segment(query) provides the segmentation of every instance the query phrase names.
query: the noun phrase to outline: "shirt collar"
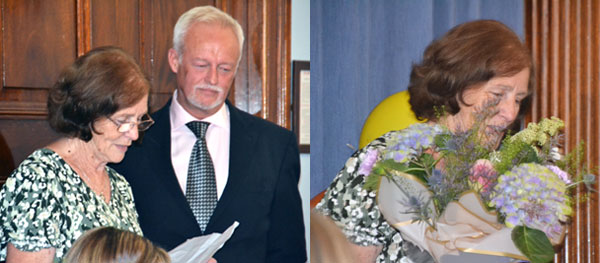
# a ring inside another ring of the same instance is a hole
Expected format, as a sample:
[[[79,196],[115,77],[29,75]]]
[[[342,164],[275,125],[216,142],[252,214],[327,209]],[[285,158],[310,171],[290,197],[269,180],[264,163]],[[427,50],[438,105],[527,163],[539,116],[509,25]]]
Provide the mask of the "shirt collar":
[[[170,114],[171,130],[177,130],[186,125],[186,123],[193,121],[199,121],[197,119],[185,110],[177,100],[178,93],[175,89],[171,102],[170,109]],[[201,120],[202,121],[210,123],[212,125],[229,130],[230,129],[229,114],[229,110],[226,103],[223,104],[216,113]]]

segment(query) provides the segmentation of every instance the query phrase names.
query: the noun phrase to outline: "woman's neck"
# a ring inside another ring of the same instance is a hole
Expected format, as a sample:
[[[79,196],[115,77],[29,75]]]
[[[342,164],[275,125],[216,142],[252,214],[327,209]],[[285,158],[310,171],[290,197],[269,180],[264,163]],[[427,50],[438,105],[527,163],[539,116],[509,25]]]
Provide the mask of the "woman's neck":
[[[62,138],[49,145],[48,148],[56,152],[71,165],[76,167],[81,172],[92,175],[103,174],[107,163],[102,161],[97,158],[96,151],[97,151],[92,141],[86,142],[77,138]]]

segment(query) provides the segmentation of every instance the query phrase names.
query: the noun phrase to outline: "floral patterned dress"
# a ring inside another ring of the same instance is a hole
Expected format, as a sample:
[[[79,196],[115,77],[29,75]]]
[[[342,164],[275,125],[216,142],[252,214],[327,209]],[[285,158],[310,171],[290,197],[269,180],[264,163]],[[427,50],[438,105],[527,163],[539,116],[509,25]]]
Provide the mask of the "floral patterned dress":
[[[374,150],[381,151],[389,145],[399,145],[397,153],[411,154],[417,147],[425,147],[432,144],[435,136],[442,131],[441,125],[415,124],[399,131],[392,131],[376,139],[366,146],[353,154],[347,161],[344,167],[335,178],[327,190],[322,200],[314,209],[332,218],[351,242],[363,246],[383,246],[383,250],[378,256],[376,262],[433,262],[432,258],[425,252],[421,252],[417,247],[407,242],[403,242],[400,232],[388,224],[379,210],[376,199],[376,192],[364,190],[365,176],[359,174],[359,169],[361,165],[367,158],[368,153]],[[410,259],[405,256],[410,255]]]
[[[56,153],[48,149],[40,149],[32,153],[12,174],[8,179],[0,192],[0,261],[5,260],[8,242],[23,251],[38,251],[42,249],[54,247],[56,250],[54,262],[60,262],[78,237],[82,235],[87,230],[103,226],[111,226],[133,232],[142,235],[137,213],[135,209],[131,188],[125,179],[110,167],[106,167],[110,179],[111,189],[111,199],[109,204],[91,190],[65,161]]]

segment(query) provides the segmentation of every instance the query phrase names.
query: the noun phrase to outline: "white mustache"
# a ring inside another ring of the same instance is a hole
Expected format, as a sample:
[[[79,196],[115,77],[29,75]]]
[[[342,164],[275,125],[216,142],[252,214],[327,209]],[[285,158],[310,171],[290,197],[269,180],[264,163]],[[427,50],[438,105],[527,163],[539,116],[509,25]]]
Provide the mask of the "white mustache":
[[[202,89],[214,91],[220,93],[218,94],[222,93],[222,89],[220,87],[208,84],[204,84],[202,85],[198,85],[193,88],[196,89]]]

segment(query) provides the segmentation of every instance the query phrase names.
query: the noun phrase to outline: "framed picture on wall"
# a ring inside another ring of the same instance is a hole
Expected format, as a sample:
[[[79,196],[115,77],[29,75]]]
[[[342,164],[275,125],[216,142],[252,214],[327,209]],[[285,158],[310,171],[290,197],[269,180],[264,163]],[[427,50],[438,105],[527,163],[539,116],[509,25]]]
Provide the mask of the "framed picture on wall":
[[[296,135],[299,143],[299,148],[301,153],[310,153],[310,61],[292,61],[293,75],[293,88],[292,86],[293,94],[292,110],[293,118],[292,129]]]

